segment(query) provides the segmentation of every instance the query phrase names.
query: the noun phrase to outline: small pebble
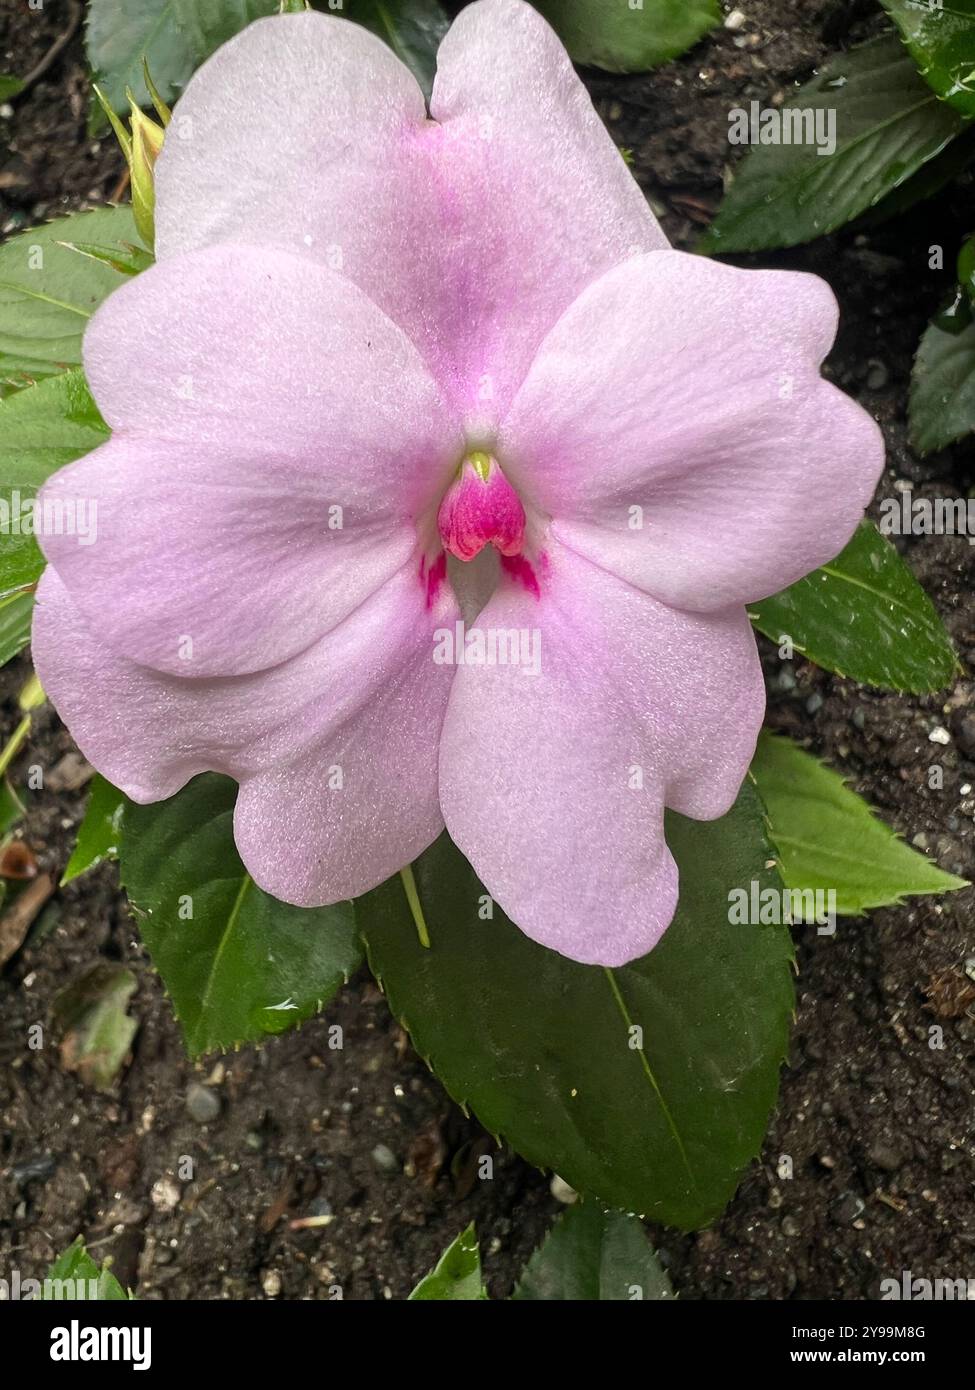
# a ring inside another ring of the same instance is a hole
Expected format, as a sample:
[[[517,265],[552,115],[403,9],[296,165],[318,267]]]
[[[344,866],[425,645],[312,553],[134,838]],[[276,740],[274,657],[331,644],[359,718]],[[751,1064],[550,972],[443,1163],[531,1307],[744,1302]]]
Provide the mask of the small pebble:
[[[861,731],[865,729],[866,719],[864,710],[858,707],[854,711],[852,717],[852,722],[857,729]]]
[[[941,726],[937,726],[929,733],[928,738],[930,742],[944,746],[951,744],[951,736],[948,730]]]
[[[845,1225],[850,1224],[863,1214],[866,1205],[857,1194],[847,1191],[835,1200],[831,1207],[831,1213],[834,1220],[837,1224]]]
[[[737,32],[743,29],[748,22],[746,15],[742,10],[736,8],[727,15],[724,21],[724,27],[733,32]]]
[[[578,1193],[558,1175],[553,1175],[550,1184],[550,1192],[553,1198],[564,1205],[571,1205],[577,1201]]]
[[[282,1281],[280,1273],[277,1270],[271,1269],[264,1272],[261,1279],[261,1285],[265,1295],[269,1298],[277,1298],[280,1294],[282,1290]]]
[[[866,385],[868,390],[881,390],[889,382],[889,370],[880,360],[872,359],[869,364],[866,379]]]
[[[800,1228],[797,1222],[789,1215],[782,1219],[781,1230],[786,1237],[793,1238],[800,1234]]]
[[[867,1149],[867,1156],[871,1163],[885,1172],[890,1173],[896,1172],[903,1164],[904,1158],[900,1151],[883,1141],[876,1141]]]
[[[823,697],[819,693],[815,692],[807,699],[805,706],[807,712],[812,715],[818,712],[822,707],[824,703]]]
[[[219,1096],[210,1088],[199,1083],[192,1083],[187,1090],[186,1103],[187,1110],[192,1119],[202,1125],[211,1123],[219,1116],[221,1107]]]
[[[162,1213],[172,1212],[179,1204],[181,1196],[181,1190],[179,1185],[172,1177],[166,1176],[156,1181],[151,1189],[150,1196],[153,1206]]]
[[[372,1150],[371,1157],[378,1168],[382,1171],[391,1173],[399,1170],[399,1163],[395,1155],[386,1144],[378,1144]]]

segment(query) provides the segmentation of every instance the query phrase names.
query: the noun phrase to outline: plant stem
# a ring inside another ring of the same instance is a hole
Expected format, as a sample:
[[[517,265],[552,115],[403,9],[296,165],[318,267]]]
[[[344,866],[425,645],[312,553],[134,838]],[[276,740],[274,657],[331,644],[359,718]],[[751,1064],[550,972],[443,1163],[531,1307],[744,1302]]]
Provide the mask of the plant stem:
[[[431,944],[411,865],[400,870],[400,875],[416,928],[419,941],[422,947],[429,949]]]

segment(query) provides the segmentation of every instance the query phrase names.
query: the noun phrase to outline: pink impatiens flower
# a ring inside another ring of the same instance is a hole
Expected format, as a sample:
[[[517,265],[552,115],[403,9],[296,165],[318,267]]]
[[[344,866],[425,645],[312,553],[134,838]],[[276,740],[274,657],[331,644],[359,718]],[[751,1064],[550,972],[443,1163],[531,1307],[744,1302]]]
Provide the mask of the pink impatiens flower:
[[[48,496],[97,498],[98,543],[47,536],[33,647],[41,679],[89,760],[138,802],[166,798],[203,769],[237,778],[236,844],[256,883],[286,902],[314,906],[361,894],[412,860],[446,827],[501,908],[531,937],[580,961],[617,965],[649,951],[673,919],[679,882],[663,833],[664,806],[706,820],[731,807],[753,754],[765,703],[760,667],[745,607],[831,559],[851,536],[882,467],[882,438],[871,418],[818,374],[836,332],[836,303],[824,282],[803,273],[740,270],[671,250],[550,27],[522,0],[479,0],[463,10],[441,47],[429,117],[415,79],[382,42],[346,19],[309,13],[257,21],[203,65],[180,101],[157,165],[157,265],[119,289],[96,313],[85,337],[85,370],[112,439],[52,478]],[[541,651],[535,673],[514,660],[524,633]],[[455,665],[435,658],[443,632],[459,634]],[[464,623],[488,657],[462,661]]]

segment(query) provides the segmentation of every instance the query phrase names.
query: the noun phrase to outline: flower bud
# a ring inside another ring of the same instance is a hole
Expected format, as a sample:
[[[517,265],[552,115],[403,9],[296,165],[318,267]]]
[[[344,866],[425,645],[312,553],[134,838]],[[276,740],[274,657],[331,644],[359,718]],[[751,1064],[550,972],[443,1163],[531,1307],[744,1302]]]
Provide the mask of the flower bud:
[[[164,129],[145,116],[130,97],[131,111],[131,152],[129,160],[133,216],[140,236],[151,249],[154,244],[154,208],[155,200],[154,177],[154,164],[163,143]]]
[[[161,126],[146,116],[137,104],[131,89],[126,88],[126,96],[130,104],[130,131],[125,126],[100,88],[95,84],[94,92],[117,137],[129,167],[133,216],[139,235],[150,250],[154,249],[154,164],[164,141],[165,129],[171,117],[171,112],[159,95],[144,63],[144,79],[154,107],[162,122]]]

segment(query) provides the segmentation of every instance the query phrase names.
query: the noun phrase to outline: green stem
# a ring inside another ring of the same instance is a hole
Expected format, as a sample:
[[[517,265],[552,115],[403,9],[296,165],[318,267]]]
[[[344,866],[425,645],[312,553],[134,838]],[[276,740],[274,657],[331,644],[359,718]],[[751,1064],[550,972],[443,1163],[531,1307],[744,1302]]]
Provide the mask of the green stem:
[[[400,870],[400,875],[416,928],[419,941],[422,947],[429,949],[431,944],[411,865]]]
[[[20,749],[30,730],[31,724],[31,717],[28,712],[22,719],[0,754],[0,778],[4,775]]]

